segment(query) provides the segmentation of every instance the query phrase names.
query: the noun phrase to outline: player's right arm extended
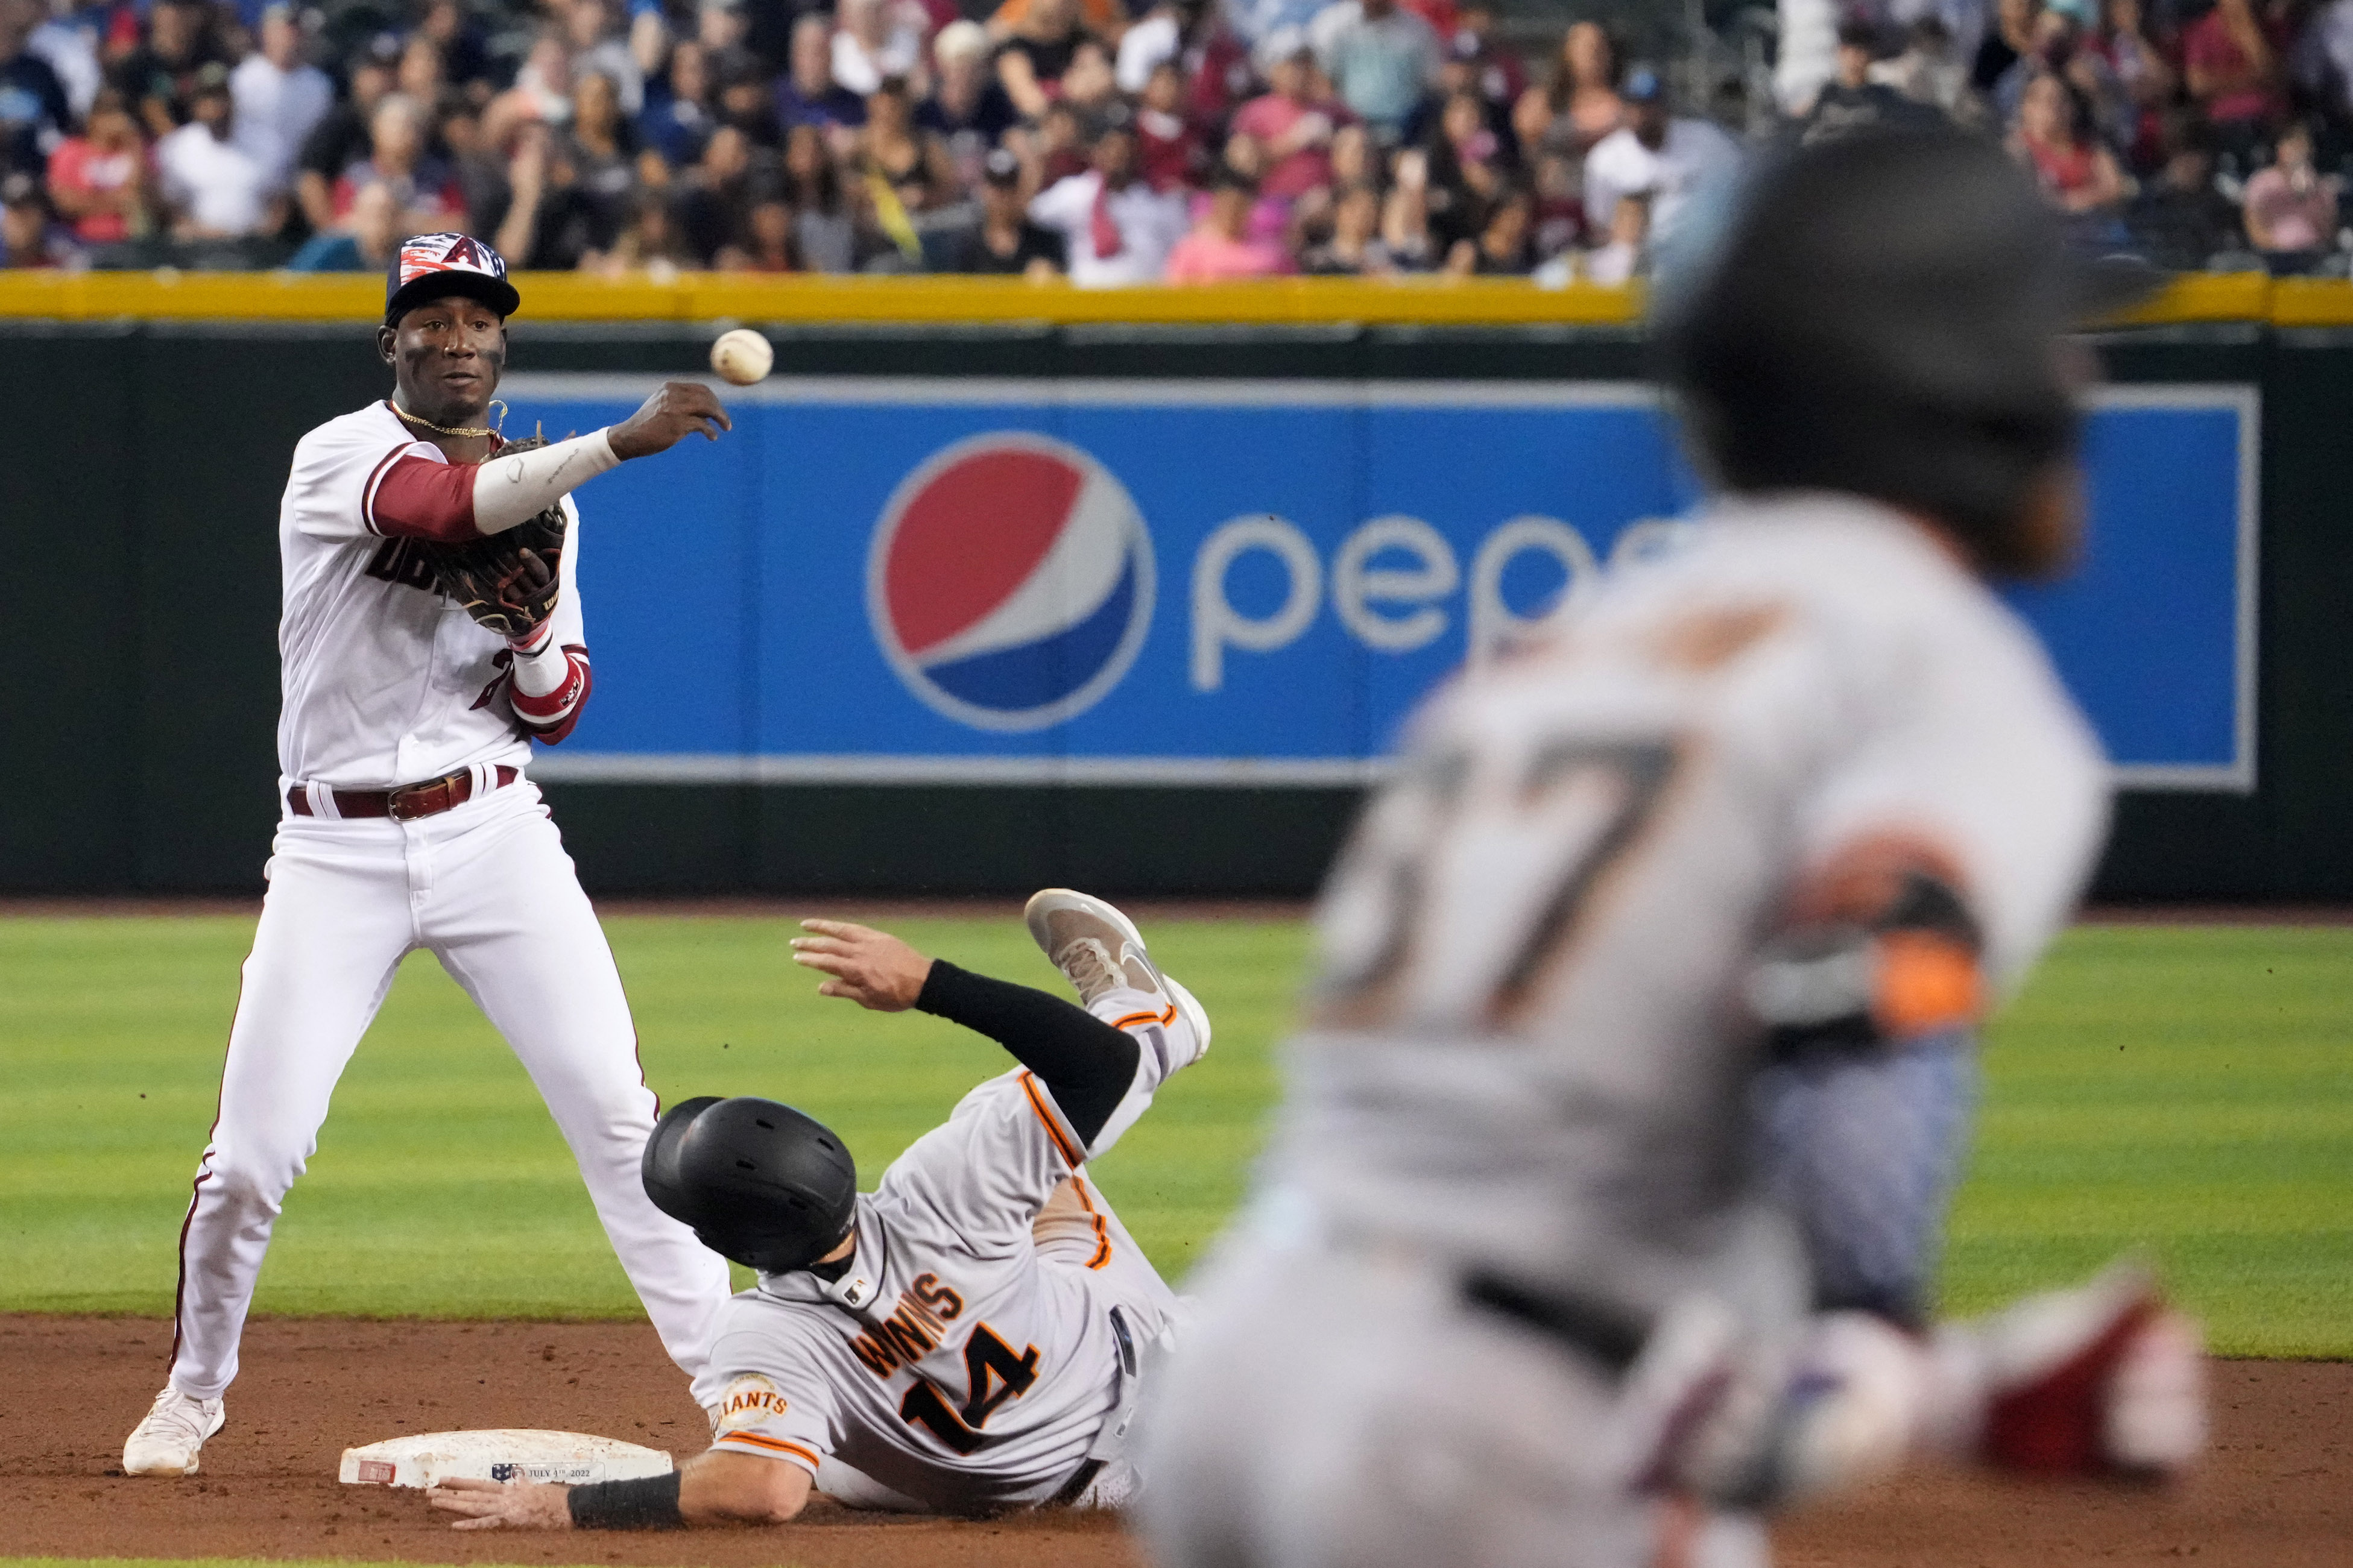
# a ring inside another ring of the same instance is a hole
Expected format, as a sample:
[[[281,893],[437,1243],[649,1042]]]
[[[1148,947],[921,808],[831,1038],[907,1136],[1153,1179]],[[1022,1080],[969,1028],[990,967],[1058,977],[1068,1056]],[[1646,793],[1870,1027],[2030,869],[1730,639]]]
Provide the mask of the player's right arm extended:
[[[1135,1081],[1143,1050],[1135,1037],[1065,1000],[1039,990],[965,971],[943,960],[933,960],[915,1008],[956,1022],[997,1042],[1042,1082],[1081,1143],[1091,1148]]]
[[[364,498],[364,519],[371,531],[381,535],[416,537],[452,543],[507,531],[547,509],[573,489],[619,464],[605,429],[585,436],[513,454],[495,454],[481,464],[451,464],[426,455],[426,447],[412,447],[396,458]]]

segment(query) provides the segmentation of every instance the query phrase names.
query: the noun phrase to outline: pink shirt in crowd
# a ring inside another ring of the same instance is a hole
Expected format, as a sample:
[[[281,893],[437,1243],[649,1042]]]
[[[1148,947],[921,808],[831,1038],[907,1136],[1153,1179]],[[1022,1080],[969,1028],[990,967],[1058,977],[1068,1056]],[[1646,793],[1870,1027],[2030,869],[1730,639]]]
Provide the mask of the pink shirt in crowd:
[[[1280,245],[1256,239],[1232,240],[1210,228],[1199,227],[1187,234],[1170,254],[1166,277],[1171,283],[1198,283],[1279,275],[1292,271],[1289,258]]]
[[[1336,127],[1353,119],[1336,106],[1312,109],[1274,92],[1250,100],[1234,115],[1230,131],[1246,134],[1270,147],[1310,114],[1320,114]],[[1271,162],[1261,181],[1261,195],[1288,202],[1316,187],[1331,184],[1334,176],[1327,142],[1322,145],[1305,147]]]

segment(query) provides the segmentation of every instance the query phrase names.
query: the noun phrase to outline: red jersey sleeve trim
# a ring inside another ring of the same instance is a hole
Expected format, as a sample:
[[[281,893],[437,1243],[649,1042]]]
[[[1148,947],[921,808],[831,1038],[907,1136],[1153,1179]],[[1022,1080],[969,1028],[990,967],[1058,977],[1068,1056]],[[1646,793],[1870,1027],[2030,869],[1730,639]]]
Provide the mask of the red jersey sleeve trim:
[[[523,710],[522,703],[530,700],[521,692],[511,689],[510,702],[522,726],[535,739],[546,745],[559,744],[572,733],[593,691],[593,674],[585,645],[565,645],[564,651],[578,687],[568,710],[552,722],[536,722]],[[559,699],[574,685],[569,680],[554,696]]]
[[[372,531],[385,535],[453,542],[483,537],[474,520],[473,493],[477,467],[433,461],[403,449],[372,482],[371,492],[364,497],[363,516]]]

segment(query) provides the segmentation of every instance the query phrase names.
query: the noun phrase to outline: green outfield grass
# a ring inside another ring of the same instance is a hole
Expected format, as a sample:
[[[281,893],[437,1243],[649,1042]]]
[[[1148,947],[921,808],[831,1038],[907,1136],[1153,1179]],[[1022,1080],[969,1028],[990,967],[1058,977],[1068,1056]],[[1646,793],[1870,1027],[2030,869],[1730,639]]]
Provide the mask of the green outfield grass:
[[[1954,1218],[1947,1296],[1963,1310],[2080,1274],[2126,1246],[2146,1245],[2227,1352],[2278,1355],[2353,1355],[2353,928],[2089,928],[2071,934],[1992,1032],[1979,1152]],[[164,1313],[170,1306],[175,1235],[207,1122],[250,921],[228,918],[0,919],[0,1310]],[[411,960],[343,1085],[309,1175],[291,1194],[255,1305],[264,1312],[601,1318],[636,1310],[562,1147],[521,1069],[453,984],[422,954]],[[814,997],[812,978],[784,963],[785,921],[627,916],[607,923],[636,1010],[649,1079],[664,1097],[754,1091],[794,1101],[839,1127],[872,1174],[1004,1058],[988,1043],[923,1016],[877,1016]],[[1274,1083],[1270,1057],[1306,952],[1305,931],[1293,921],[1166,921],[1148,932],[1165,966],[1194,986],[1217,1019],[1217,1047],[1103,1163],[1098,1177],[1141,1242],[1172,1275],[1187,1268],[1241,1192]],[[1008,978],[1059,984],[1015,919],[890,921],[927,950]]]

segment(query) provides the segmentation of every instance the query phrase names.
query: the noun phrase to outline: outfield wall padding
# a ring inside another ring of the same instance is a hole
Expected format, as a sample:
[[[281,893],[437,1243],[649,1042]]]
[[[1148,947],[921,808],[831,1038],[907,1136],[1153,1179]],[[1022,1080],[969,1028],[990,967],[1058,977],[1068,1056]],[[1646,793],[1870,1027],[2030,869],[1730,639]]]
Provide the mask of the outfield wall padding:
[[[13,577],[0,626],[9,803],[0,814],[0,891],[25,894],[258,891],[274,816],[278,499],[294,440],[319,422],[383,394],[388,376],[359,325],[0,321],[0,413],[13,439],[0,504],[0,541]],[[721,783],[550,783],[547,789],[586,882],[598,893],[1011,894],[1055,881],[1171,896],[1283,895],[1312,891],[1360,795],[1347,785]],[[2250,385],[2261,390],[2259,640],[2253,790],[2127,790],[2097,883],[2101,897],[2144,900],[2309,900],[2353,898],[2352,532],[2340,519],[2352,463],[2353,332],[2203,323],[2117,334],[2104,343],[2110,379],[2125,384]],[[1641,374],[1642,341],[1630,327],[1078,325],[777,326],[780,376],[901,377],[1628,383]],[[540,325],[518,320],[515,372],[684,373],[701,371],[712,329],[661,321]]]

